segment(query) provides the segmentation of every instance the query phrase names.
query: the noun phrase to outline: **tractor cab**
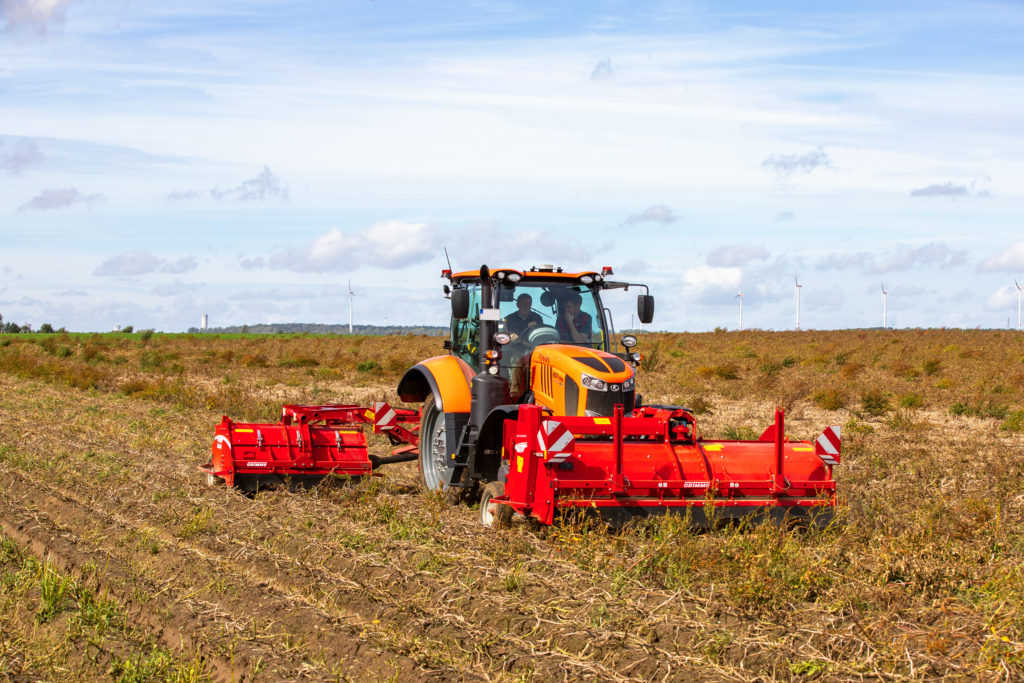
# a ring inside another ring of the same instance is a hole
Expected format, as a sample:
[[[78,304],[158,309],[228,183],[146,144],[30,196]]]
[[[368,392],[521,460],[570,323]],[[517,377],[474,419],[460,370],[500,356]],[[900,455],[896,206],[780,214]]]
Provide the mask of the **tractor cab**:
[[[548,265],[524,270],[503,269],[445,273],[451,282],[452,319],[448,349],[469,366],[503,381],[508,386],[508,399],[513,402],[535,401],[563,415],[608,414],[614,402],[633,408],[633,370],[630,366],[638,357],[629,350],[636,342],[632,336],[616,342],[611,314],[601,301],[602,290],[646,286],[610,281],[611,269],[570,273]],[[637,301],[641,320],[649,323],[653,312],[653,297],[643,293]],[[599,400],[592,392],[609,394]]]

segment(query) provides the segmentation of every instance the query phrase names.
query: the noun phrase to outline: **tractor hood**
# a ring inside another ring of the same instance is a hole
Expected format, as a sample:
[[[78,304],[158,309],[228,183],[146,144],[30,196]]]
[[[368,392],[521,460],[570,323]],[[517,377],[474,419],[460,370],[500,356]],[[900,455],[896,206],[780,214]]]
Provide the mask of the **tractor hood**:
[[[634,371],[623,359],[606,352],[572,345],[556,344],[540,346],[531,355],[531,386],[536,402],[553,410],[555,414],[605,416],[611,415],[616,404],[623,405],[625,413],[631,412],[634,404]]]

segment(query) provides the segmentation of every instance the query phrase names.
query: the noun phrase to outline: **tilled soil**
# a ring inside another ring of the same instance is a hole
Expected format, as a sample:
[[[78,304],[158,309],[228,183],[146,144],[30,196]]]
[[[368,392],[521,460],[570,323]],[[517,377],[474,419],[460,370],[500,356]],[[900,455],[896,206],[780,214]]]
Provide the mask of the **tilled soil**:
[[[543,530],[519,520],[506,530],[480,528],[475,510],[420,493],[415,463],[387,466],[382,476],[294,491],[281,487],[248,496],[223,486],[207,488],[196,467],[207,460],[218,413],[96,391],[84,391],[0,375],[0,532],[37,556],[44,557],[117,603],[127,619],[173,653],[201,656],[207,674],[215,680],[734,680],[964,677],[1021,673],[1015,627],[1021,611],[975,590],[974,582],[1011,597],[1021,594],[1008,578],[1021,537],[1005,530],[1024,506],[1017,489],[1020,439],[966,418],[948,425],[942,413],[901,418],[907,423],[860,425],[862,432],[845,435],[851,452],[838,476],[850,523],[844,531],[821,539],[771,533],[688,535],[598,534],[570,523]],[[762,429],[770,419],[770,404],[716,399],[716,412],[703,423],[710,434],[728,425]],[[58,667],[8,657],[0,647],[0,674],[16,680],[75,680],[75,652]],[[792,411],[787,429],[802,439],[851,416],[805,407]],[[991,549],[970,537],[992,533]],[[2,639],[32,640],[27,630]],[[384,386],[361,390],[386,396]],[[955,467],[970,458],[972,469]]]

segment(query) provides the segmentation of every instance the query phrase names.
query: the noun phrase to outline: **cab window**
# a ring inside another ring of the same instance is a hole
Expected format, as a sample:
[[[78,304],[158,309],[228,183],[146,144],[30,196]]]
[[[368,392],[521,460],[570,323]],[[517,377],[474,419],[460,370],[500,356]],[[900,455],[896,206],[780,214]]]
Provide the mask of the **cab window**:
[[[478,359],[480,300],[480,289],[479,285],[468,287],[470,293],[468,318],[460,320],[453,317],[451,323],[451,332],[452,352],[461,358],[472,367],[476,367]]]

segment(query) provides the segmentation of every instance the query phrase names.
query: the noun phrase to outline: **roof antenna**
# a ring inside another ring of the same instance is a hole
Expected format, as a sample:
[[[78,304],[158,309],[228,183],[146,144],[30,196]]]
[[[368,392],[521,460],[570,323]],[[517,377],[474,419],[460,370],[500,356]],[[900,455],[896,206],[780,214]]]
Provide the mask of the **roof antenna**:
[[[446,247],[444,247],[444,251],[448,265],[449,271],[453,271],[452,267],[448,253]]]

